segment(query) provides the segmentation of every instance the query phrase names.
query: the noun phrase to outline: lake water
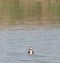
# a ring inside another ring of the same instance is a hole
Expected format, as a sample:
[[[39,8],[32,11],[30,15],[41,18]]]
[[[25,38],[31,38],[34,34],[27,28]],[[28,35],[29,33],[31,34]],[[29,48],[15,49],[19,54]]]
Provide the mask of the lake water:
[[[12,26],[8,28],[1,30],[0,31],[0,63],[60,63],[60,28],[53,28],[49,26],[50,27],[44,27],[46,26],[42,27],[44,26],[41,27],[33,25],[35,26],[27,26],[21,25],[23,26]],[[33,47],[33,49],[35,53],[34,55],[28,55],[27,52],[29,47]]]

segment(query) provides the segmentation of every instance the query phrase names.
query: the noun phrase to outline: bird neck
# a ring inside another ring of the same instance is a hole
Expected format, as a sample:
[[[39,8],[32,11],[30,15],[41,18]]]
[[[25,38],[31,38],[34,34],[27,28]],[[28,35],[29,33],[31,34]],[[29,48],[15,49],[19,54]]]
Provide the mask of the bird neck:
[[[30,50],[30,54],[32,54],[32,50]]]

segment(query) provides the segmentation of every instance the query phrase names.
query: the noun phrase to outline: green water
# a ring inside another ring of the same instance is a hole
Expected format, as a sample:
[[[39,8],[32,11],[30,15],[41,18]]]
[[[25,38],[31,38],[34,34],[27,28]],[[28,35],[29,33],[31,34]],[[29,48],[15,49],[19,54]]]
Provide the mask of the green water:
[[[44,2],[38,1],[29,1],[31,2],[20,0],[5,0],[7,1],[1,0],[3,1],[0,0],[1,4],[0,2],[0,23],[2,19],[3,23],[6,21],[6,23],[11,23],[11,24],[16,22],[16,20],[25,21],[30,21],[28,20],[35,21],[35,20],[38,21],[42,21],[43,17],[42,13],[43,14],[42,8],[43,10],[43,4],[42,3]],[[48,21],[49,21],[54,24],[59,23],[60,23],[60,2],[56,2],[54,3],[48,2],[47,6],[44,8],[47,9],[48,12],[47,13],[48,17],[47,15]],[[46,15],[45,14],[45,16],[46,16]]]

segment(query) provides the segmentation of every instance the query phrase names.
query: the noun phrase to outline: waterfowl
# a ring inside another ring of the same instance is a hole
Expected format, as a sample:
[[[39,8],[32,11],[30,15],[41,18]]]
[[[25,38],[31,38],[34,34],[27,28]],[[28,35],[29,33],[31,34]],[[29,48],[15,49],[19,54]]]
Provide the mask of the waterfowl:
[[[28,54],[30,54],[30,55],[34,54],[34,52],[32,48],[29,48]]]

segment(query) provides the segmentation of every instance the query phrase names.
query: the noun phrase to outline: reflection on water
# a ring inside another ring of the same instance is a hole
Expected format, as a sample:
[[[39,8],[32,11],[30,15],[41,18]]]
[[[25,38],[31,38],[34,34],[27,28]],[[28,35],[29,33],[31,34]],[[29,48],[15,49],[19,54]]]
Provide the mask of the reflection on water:
[[[26,27],[28,26],[16,26],[8,28],[7,28],[3,30],[0,30],[0,63],[60,63],[60,29],[58,28],[52,28],[52,27],[48,29],[44,29],[47,27],[32,26]],[[29,55],[28,56],[27,51],[30,46],[32,46],[35,52],[35,54],[33,55]]]

